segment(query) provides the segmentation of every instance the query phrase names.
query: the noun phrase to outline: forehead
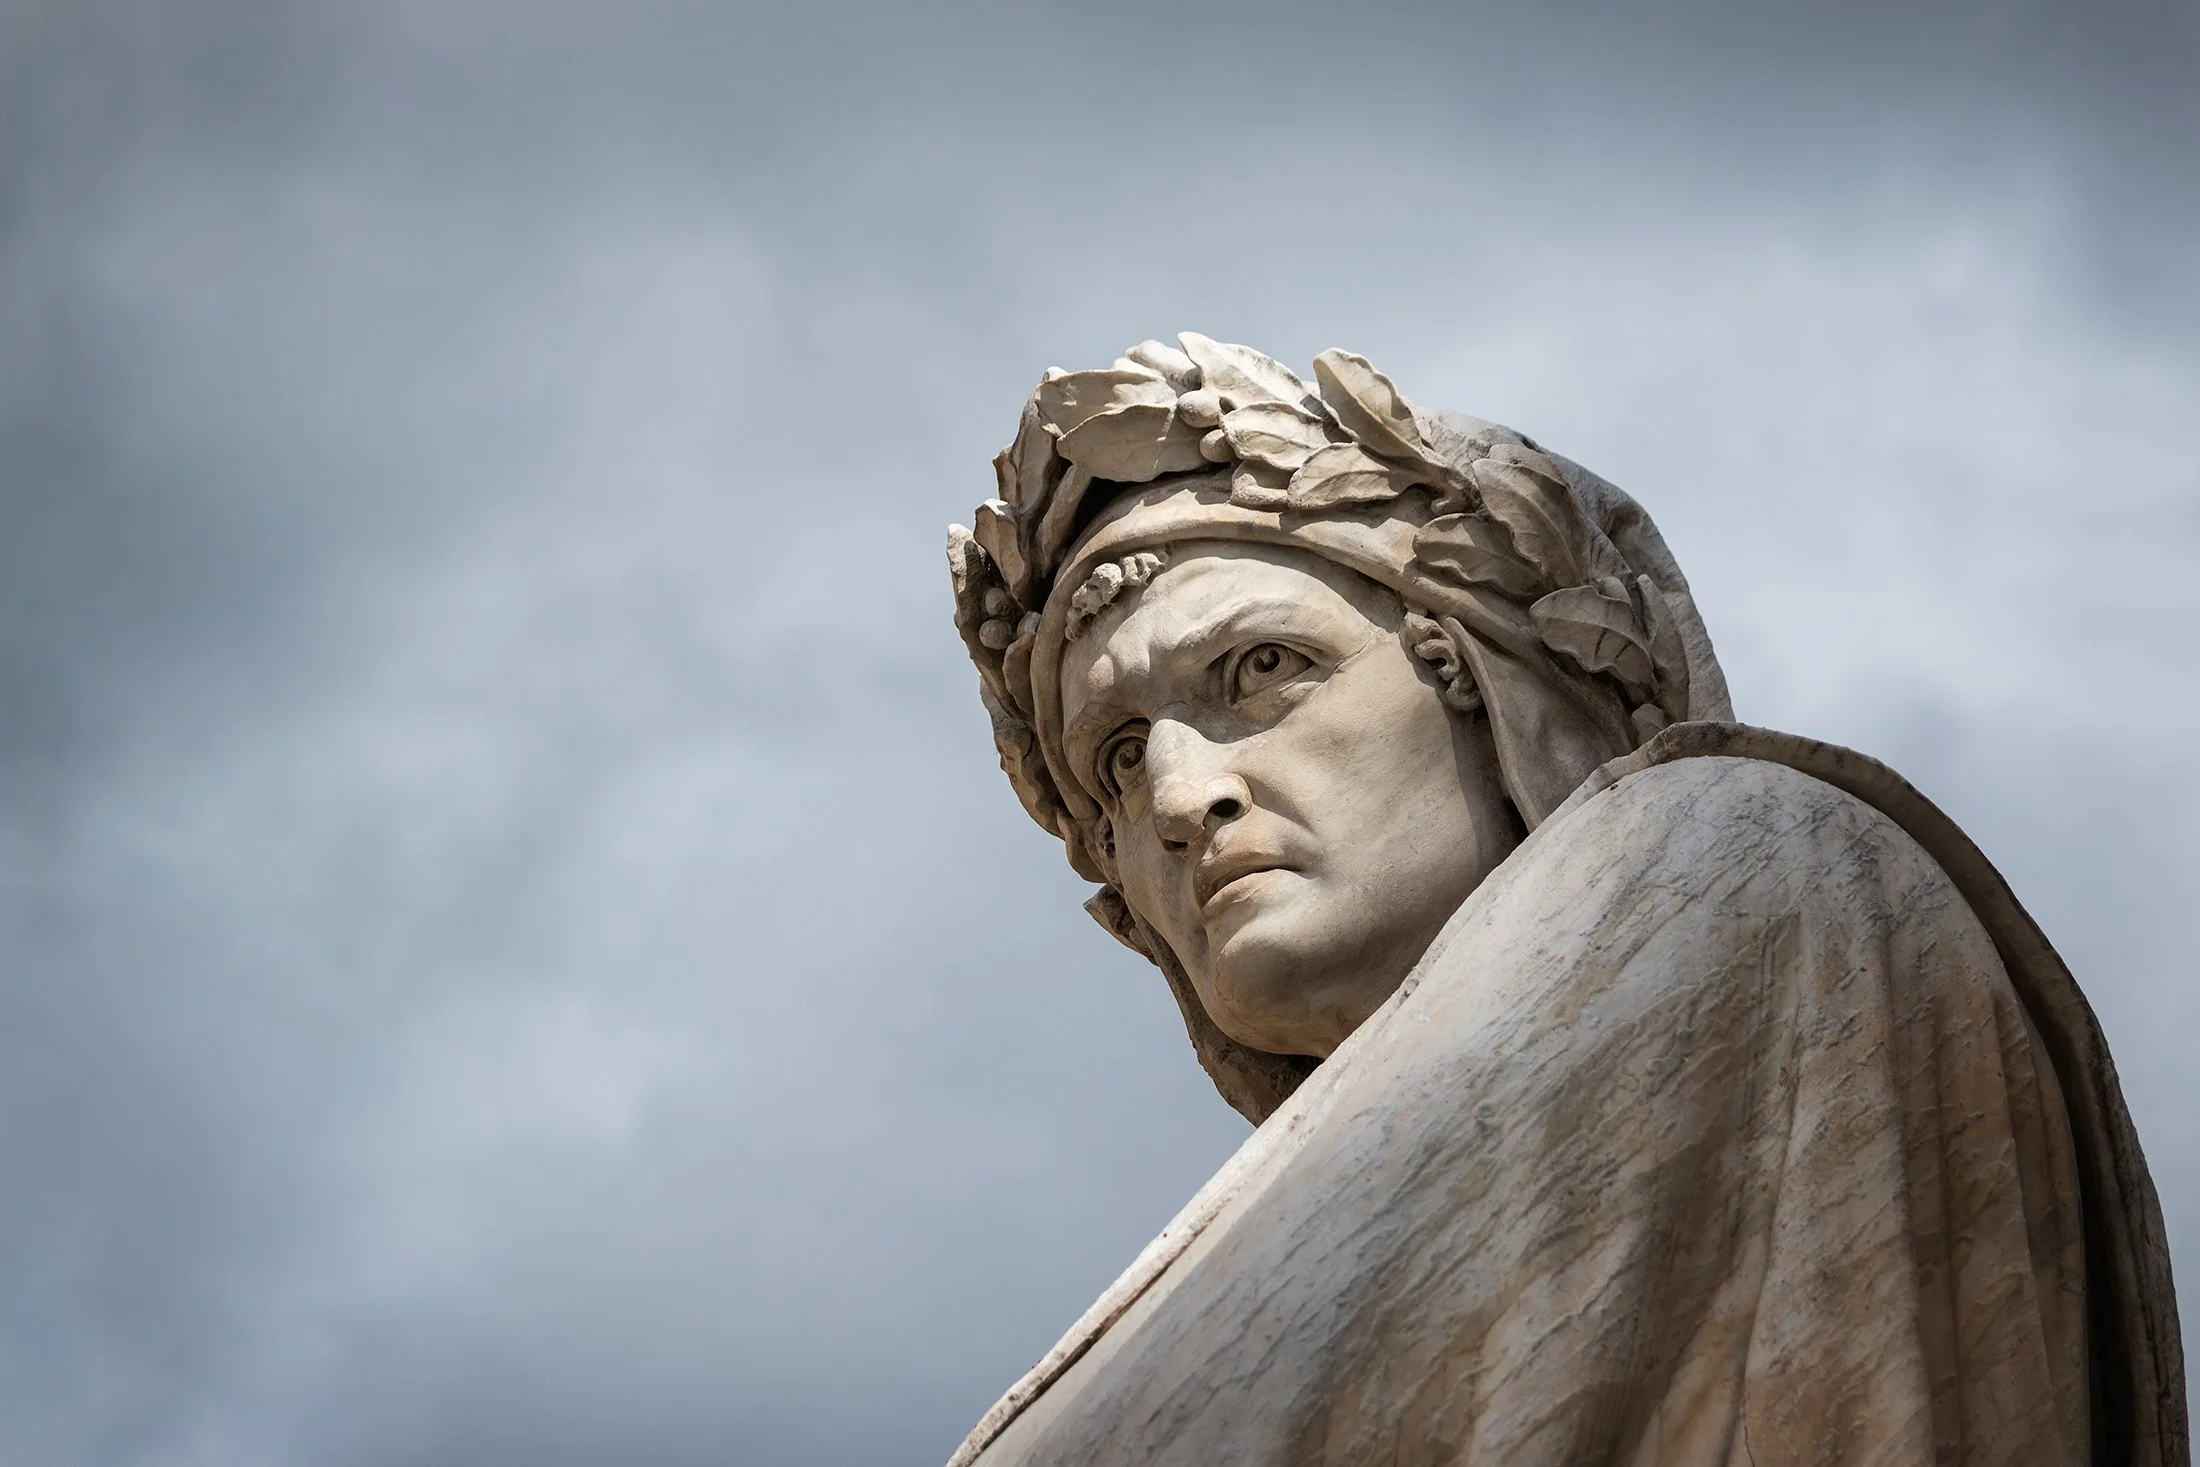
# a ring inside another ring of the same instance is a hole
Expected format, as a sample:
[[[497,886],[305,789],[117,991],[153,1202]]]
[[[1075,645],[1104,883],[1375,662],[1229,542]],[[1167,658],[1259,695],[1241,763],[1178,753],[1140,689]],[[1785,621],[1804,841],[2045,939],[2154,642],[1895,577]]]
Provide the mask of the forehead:
[[[1064,723],[1075,726],[1088,706],[1109,698],[1127,681],[1165,675],[1172,654],[1197,654],[1206,634],[1246,624],[1312,634],[1331,628],[1364,627],[1371,620],[1383,620],[1380,609],[1393,593],[1360,575],[1309,551],[1282,546],[1189,542],[1171,547],[1168,562],[1141,591],[1127,591],[1101,613],[1065,651],[1060,668]]]

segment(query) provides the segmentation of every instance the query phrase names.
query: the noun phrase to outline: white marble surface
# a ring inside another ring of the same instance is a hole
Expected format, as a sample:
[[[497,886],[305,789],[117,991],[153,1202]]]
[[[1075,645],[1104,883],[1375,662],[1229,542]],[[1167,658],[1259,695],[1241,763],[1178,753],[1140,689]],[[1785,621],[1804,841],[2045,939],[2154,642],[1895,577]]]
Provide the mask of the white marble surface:
[[[1362,357],[1325,351],[1309,384],[1262,354],[1186,332],[1179,348],[1144,342],[1103,372],[1048,372],[997,466],[1001,495],[949,537],[959,616],[1011,784],[1098,892],[1092,915],[1165,973],[1217,1089],[1262,1129],[978,1428],[955,1463],[1751,1462],[2185,1462],[2184,1372],[2159,1209],[2100,1030],[2075,982],[1981,853],[1893,772],[1847,750],[1730,723],[1724,680],[1684,578],[1641,506],[1598,477],[1501,426],[1416,407]]]

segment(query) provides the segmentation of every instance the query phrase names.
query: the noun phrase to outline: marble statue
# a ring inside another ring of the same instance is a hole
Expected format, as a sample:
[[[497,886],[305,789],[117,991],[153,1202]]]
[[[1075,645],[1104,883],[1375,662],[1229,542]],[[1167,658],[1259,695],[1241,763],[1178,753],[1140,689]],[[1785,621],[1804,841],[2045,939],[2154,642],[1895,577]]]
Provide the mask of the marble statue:
[[[1711,643],[1675,559],[1641,506],[1604,480],[1505,427],[1414,405],[1361,356],[1318,356],[1312,385],[1262,353],[1193,335],[1138,345],[1106,370],[1045,374],[971,529],[949,531],[957,612],[1004,768],[1023,806],[1097,888],[1087,910],[1172,986],[1200,1062],[1255,1134],[967,1439],[952,1464],[1487,1464],[2178,1464],[2188,1461],[2182,1356],[2160,1209],[2099,1026],[2073,979],[1997,873],[1959,829],[1889,769],[1852,751],[1735,723]]]

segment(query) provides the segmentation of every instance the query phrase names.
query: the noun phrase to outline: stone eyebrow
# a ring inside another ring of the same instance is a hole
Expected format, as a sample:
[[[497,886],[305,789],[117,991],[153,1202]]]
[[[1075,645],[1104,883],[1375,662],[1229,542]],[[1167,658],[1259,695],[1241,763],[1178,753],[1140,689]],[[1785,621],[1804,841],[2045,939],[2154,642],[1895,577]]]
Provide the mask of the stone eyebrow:
[[[1290,622],[1309,613],[1308,603],[1286,595],[1266,594],[1230,604],[1200,618],[1155,646],[1156,660],[1181,658],[1189,651],[1205,650],[1215,642],[1247,629],[1245,623],[1264,616],[1275,616]],[[1122,716],[1124,710],[1116,689],[1120,683],[1095,698],[1065,725],[1063,740],[1065,746],[1090,736]],[[1292,635],[1291,631],[1279,631],[1278,635]]]
[[[1063,740],[1065,748],[1074,751],[1083,741],[1096,736],[1123,720],[1128,711],[1119,695],[1122,681],[1118,679],[1110,684],[1105,691],[1089,700],[1080,710],[1076,718],[1064,725]]]
[[[1287,595],[1265,594],[1226,605],[1213,613],[1199,618],[1178,635],[1171,637],[1158,649],[1166,656],[1179,657],[1188,651],[1202,648],[1217,640],[1248,629],[1244,624],[1258,617],[1273,616],[1291,626],[1292,630],[1279,630],[1278,635],[1305,634],[1304,620],[1309,613],[1319,620],[1329,620],[1319,609],[1310,609],[1307,602]]]
[[[1123,710],[1109,699],[1095,700],[1081,717],[1065,731],[1063,743],[1077,767],[1073,772],[1082,784],[1087,782],[1082,766],[1089,752],[1088,744],[1119,725]]]

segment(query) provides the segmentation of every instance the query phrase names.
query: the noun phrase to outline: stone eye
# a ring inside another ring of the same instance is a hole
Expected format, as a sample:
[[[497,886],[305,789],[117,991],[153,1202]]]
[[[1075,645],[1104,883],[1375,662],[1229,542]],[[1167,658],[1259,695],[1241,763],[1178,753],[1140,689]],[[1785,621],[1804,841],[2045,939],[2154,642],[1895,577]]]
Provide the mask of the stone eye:
[[[1142,733],[1130,733],[1117,739],[1107,747],[1102,759],[1105,782],[1111,791],[1119,794],[1137,779],[1144,763],[1146,739]]]
[[[1269,642],[1257,644],[1241,652],[1229,665],[1226,676],[1227,695],[1234,702],[1291,681],[1313,664],[1304,655],[1282,644]]]

